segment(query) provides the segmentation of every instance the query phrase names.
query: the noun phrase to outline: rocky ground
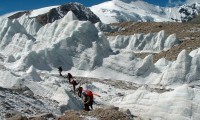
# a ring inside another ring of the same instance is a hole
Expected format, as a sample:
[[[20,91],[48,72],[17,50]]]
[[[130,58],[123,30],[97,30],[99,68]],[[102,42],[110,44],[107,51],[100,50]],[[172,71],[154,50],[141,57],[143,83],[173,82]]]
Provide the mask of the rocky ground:
[[[198,23],[199,25],[200,21],[200,15],[199,15],[197,16],[195,17],[197,18],[194,18],[190,21],[188,22],[193,23]]]
[[[45,98],[38,96],[34,96],[28,88],[18,89],[8,89],[0,87],[0,120],[2,119],[9,118],[16,118],[16,117],[23,118],[25,116],[29,117],[34,116],[40,114],[52,113],[55,114],[60,114],[60,111],[58,106],[58,102]],[[20,115],[21,114],[21,117],[19,117]],[[23,117],[22,114],[24,115]],[[14,115],[15,117],[13,117]]]
[[[140,118],[136,116],[130,114],[130,111],[128,110],[124,112],[120,112],[118,107],[109,106],[111,107],[99,108],[95,109],[92,111],[78,111],[70,110],[66,111],[63,115],[59,116],[56,116],[51,113],[42,114],[30,117],[27,117],[22,114],[19,112],[15,112],[7,113],[6,115],[6,119],[9,120],[140,120]]]
[[[107,33],[108,36],[125,35],[132,35],[138,33],[143,33],[145,34],[158,32],[162,30],[165,30],[167,34],[172,34],[176,33],[177,37],[181,40],[187,39],[187,37],[194,38],[192,39],[199,38],[200,36],[200,24],[190,23],[184,23],[166,22],[124,22],[122,23],[118,23],[112,24],[110,25],[118,26],[124,28],[122,31],[117,32]]]
[[[59,120],[90,120],[88,119],[95,120],[139,120],[139,117],[132,115],[131,115],[129,110],[125,111],[127,112],[123,112],[119,111],[119,108],[117,107],[109,106],[111,107],[100,108],[94,109],[94,110],[89,112],[85,111],[66,111],[64,115],[57,118]]]
[[[163,22],[159,22],[155,23],[151,22],[125,22],[123,23],[119,23],[113,24],[111,25],[123,27],[122,28],[124,29],[122,31],[116,32],[106,33],[107,36],[126,35],[131,35],[139,33],[143,33],[145,34],[158,32],[162,30],[165,30],[167,34],[176,34],[178,38],[181,42],[179,45],[174,46],[170,49],[166,51],[163,51],[157,54],[154,54],[154,62],[163,57],[171,61],[175,60],[178,54],[184,49],[185,49],[189,52],[195,49],[200,47],[200,24],[194,23],[181,23]],[[137,53],[136,55],[139,57],[143,58],[149,54],[150,53]]]

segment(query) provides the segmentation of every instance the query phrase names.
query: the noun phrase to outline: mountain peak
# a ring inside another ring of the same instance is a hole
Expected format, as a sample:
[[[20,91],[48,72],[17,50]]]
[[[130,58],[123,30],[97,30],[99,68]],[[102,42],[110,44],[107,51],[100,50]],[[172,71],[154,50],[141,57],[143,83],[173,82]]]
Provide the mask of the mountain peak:
[[[195,17],[200,11],[200,6],[198,3],[194,4],[184,5],[186,6],[174,7],[170,7],[172,8],[166,7],[161,7],[151,4],[148,3],[142,0],[111,0],[113,1],[103,3],[98,5],[92,6],[91,9],[98,17],[99,15],[102,22],[107,24],[111,23],[115,23],[131,21],[138,22],[164,22],[162,21],[169,22],[175,22],[173,21],[185,22],[189,21]]]
[[[9,17],[11,19],[15,19],[20,17],[24,15],[25,14],[30,17],[32,17],[31,14],[32,13],[35,11],[37,11],[38,16],[34,16],[42,25],[46,25],[45,24],[54,22],[54,21],[62,18],[71,10],[76,17],[76,18],[71,14],[72,15],[72,19],[76,19],[85,21],[86,20],[91,21],[93,23],[100,22],[100,19],[88,8],[87,8],[81,4],[76,2],[70,2],[63,5],[56,7],[55,6],[51,7],[46,7],[50,9],[46,10],[48,9],[45,9],[46,13],[44,13],[44,9],[38,10],[29,11],[19,12]],[[40,11],[43,14],[39,14]]]
[[[50,23],[54,22],[54,21],[64,17],[69,11],[72,11],[78,19],[79,20],[88,20],[92,22],[93,23],[99,22],[100,20],[90,9],[83,6],[83,5],[79,3],[75,3],[69,2],[71,3],[68,3],[64,5],[62,5],[56,8],[51,9],[48,13],[41,15],[37,16],[37,18],[44,26],[46,23]]]

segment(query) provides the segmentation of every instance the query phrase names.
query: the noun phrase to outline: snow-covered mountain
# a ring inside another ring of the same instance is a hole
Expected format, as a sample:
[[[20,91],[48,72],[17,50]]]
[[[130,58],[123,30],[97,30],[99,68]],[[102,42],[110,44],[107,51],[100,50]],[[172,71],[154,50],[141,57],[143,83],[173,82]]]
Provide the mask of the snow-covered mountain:
[[[119,35],[115,37],[113,36],[106,37],[102,31],[121,30],[119,27],[113,28],[101,23],[94,24],[90,21],[80,21],[72,11],[70,11],[60,19],[42,25],[36,17],[30,19],[30,16],[24,15],[15,19],[0,19],[0,104],[0,119],[4,119],[6,112],[14,111],[18,111],[28,116],[31,116],[47,112],[51,112],[57,115],[63,114],[67,110],[82,110],[83,106],[80,98],[73,93],[72,85],[66,82],[66,78],[58,76],[58,66],[63,66],[63,76],[70,72],[84,89],[89,89],[102,97],[95,97],[95,103],[94,107],[117,106],[123,111],[129,111],[132,115],[142,119],[175,119],[186,120],[191,119],[198,120],[200,117],[199,101],[200,97],[199,95],[200,91],[199,87],[200,83],[199,79],[200,71],[200,50],[197,49],[188,54],[185,49],[179,53],[176,61],[169,61],[163,58],[153,64],[153,55],[148,55],[143,59],[136,57],[135,52],[149,52],[154,53],[169,49],[174,46],[180,43],[175,34],[168,35],[163,31],[155,33],[144,34],[140,33],[128,36]],[[142,1],[133,1],[139,3]],[[159,11],[153,11],[156,13]]]
[[[200,4],[198,3],[192,3],[184,5],[180,7],[179,6],[175,7],[161,7],[154,5],[148,3],[141,0],[112,0],[90,7],[90,8],[101,20],[104,23],[115,23],[128,21],[132,21],[151,22],[157,22],[170,21],[174,21],[185,22],[190,20],[196,16],[200,11]]]
[[[181,20],[182,22],[186,22],[191,20],[197,16],[200,12],[200,3],[195,3],[193,4],[188,4],[184,5],[179,8],[179,12],[181,15]]]
[[[40,24],[45,25],[45,24],[54,22],[54,21],[62,18],[69,12],[67,11],[72,11],[76,16],[79,20],[83,20],[84,21],[88,20],[94,23],[100,22],[100,19],[88,8],[79,3],[74,3],[70,2],[60,6],[52,6],[43,8],[30,11],[24,11],[18,12],[14,14],[9,16],[10,19],[16,19],[24,15],[26,15],[31,18],[35,18],[34,17],[38,20]]]
[[[197,1],[187,1],[184,5],[180,6],[170,7],[162,7],[147,3],[142,0],[113,0],[98,4],[100,5],[95,5],[89,8],[84,7],[82,4],[76,3],[72,3],[70,2],[60,6],[53,6],[45,7],[43,8],[30,11],[22,11],[4,15],[0,17],[1,18],[9,17],[11,19],[15,19],[20,17],[24,15],[26,15],[31,18],[35,18],[34,17],[38,20],[40,24],[44,25],[48,23],[50,23],[63,17],[67,14],[68,11],[72,11],[77,17],[80,20],[88,20],[92,22],[92,23],[96,23],[102,21],[102,22],[107,24],[112,23],[116,23],[130,21],[151,22],[162,22],[166,21],[175,22],[186,22],[191,20],[197,16],[199,14],[200,10],[200,3]]]

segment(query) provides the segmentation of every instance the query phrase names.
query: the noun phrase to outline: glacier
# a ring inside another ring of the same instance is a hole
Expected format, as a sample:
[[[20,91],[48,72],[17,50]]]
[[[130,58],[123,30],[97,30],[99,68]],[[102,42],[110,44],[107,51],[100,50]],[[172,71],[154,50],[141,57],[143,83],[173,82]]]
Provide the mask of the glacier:
[[[96,107],[101,107],[105,105],[113,105],[119,107],[122,111],[129,110],[134,115],[142,119],[171,119],[190,120],[188,119],[198,120],[200,116],[199,101],[200,98],[199,93],[199,69],[200,65],[199,48],[189,53],[184,50],[178,54],[177,61],[169,61],[163,58],[153,64],[153,55],[148,55],[143,59],[135,57],[135,52],[149,52],[156,53],[160,51],[169,49],[180,42],[177,38],[175,34],[167,35],[163,30],[157,33],[141,34],[137,34],[129,36],[107,36],[99,29],[97,24],[93,24],[89,21],[79,21],[75,15],[70,11],[67,15],[60,19],[48,24],[41,26],[36,19],[23,16],[15,20],[5,19],[1,19],[0,26],[0,56],[0,87],[13,90],[21,90],[20,96],[26,94],[25,101],[32,101],[31,96],[37,96],[42,98],[41,103],[44,109],[48,109],[55,114],[63,114],[65,110],[81,110],[83,107],[80,98],[73,94],[71,85],[67,82],[66,78],[60,77],[57,70],[58,66],[63,66],[63,76],[69,72],[78,77],[73,79],[76,79],[84,89],[89,89],[96,93],[101,95],[101,97],[95,97]],[[6,99],[0,95],[0,100],[5,102],[12,106],[9,100],[16,99],[21,102],[21,98],[13,97],[11,93],[5,93],[9,95]],[[16,106],[17,102],[13,102],[14,106],[11,110],[24,111],[19,106],[25,105],[20,102],[20,105]],[[44,101],[54,101],[55,108],[49,107]],[[0,118],[3,118],[4,112],[6,112],[5,108],[1,108]],[[32,105],[38,106],[38,103],[33,102]],[[23,113],[30,116],[34,114]],[[40,112],[43,108],[38,108]],[[6,91],[1,91],[0,93],[4,93]],[[39,112],[34,113],[39,115]]]

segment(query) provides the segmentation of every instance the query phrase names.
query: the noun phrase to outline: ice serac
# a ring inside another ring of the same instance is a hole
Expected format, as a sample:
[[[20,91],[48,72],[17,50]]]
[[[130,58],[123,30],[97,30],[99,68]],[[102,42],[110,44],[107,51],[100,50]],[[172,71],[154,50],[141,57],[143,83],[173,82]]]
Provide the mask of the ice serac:
[[[135,56],[133,52],[120,52],[119,54],[110,56],[109,58],[105,58],[103,64],[104,67],[121,73],[126,74],[129,76],[148,76],[149,72],[153,72],[155,71],[151,69],[155,67],[154,66],[152,60],[152,55],[147,56],[144,60],[142,60],[136,57]]]
[[[1,77],[0,82],[0,86],[4,88],[9,88],[13,89],[14,87],[19,86],[22,82],[23,84],[23,81],[21,77],[13,72],[5,70],[0,70],[0,75]]]
[[[199,80],[200,76],[199,72],[200,74],[200,68],[199,70],[200,66],[200,56],[198,55],[194,55],[196,56],[192,57],[190,69],[190,72],[186,75],[186,79],[188,83],[193,82]]]
[[[155,67],[158,68],[161,74],[157,76],[155,80],[154,80],[150,82],[154,84],[171,85],[177,85],[184,84],[195,83],[199,80],[200,74],[199,76],[200,70],[199,71],[200,64],[199,49],[195,49],[197,50],[193,50],[189,55],[186,50],[181,51],[178,56],[176,61],[168,61],[163,58],[159,60],[155,63]]]
[[[67,14],[66,16],[65,14],[66,20],[64,17],[65,20],[69,21],[78,20],[78,19],[75,14],[71,11],[70,10]]]
[[[155,63],[156,68],[160,69],[160,71],[162,71],[168,68],[168,67],[171,63],[171,61],[166,60],[164,57],[160,59]]]
[[[113,36],[109,36],[108,39],[110,43],[113,50],[120,50],[125,49],[131,51],[133,51],[138,52],[136,51],[143,52],[160,52],[160,51],[169,49],[173,46],[180,43],[175,34],[170,35],[168,36],[165,32],[164,30],[161,31],[157,33],[141,34],[136,34],[128,36],[123,35]]]
[[[141,65],[136,71],[136,75],[139,76],[149,74],[149,72],[154,72],[152,71],[153,69],[152,68],[154,67],[153,62],[153,56],[151,55],[147,56],[143,59],[143,61]]]
[[[190,56],[189,55],[186,50],[183,50],[178,56],[176,61],[172,63],[171,67],[165,71],[162,79],[161,84],[182,84],[188,82],[188,78],[186,77],[189,72],[190,74],[190,70],[192,57]]]
[[[193,57],[199,55],[200,53],[200,48],[196,49],[190,52],[189,55]]]
[[[42,81],[42,80],[38,74],[35,68],[33,67],[35,66],[31,66],[26,72],[28,75],[27,74],[28,78],[27,79],[38,82],[41,81]]]
[[[53,67],[64,66],[63,68],[68,71],[72,67],[85,70],[94,69],[98,66],[101,66],[104,58],[113,53],[107,40],[104,35],[100,34],[96,27],[89,21],[77,21],[75,16],[72,12],[68,12],[68,14],[63,18],[52,23],[47,24],[41,28],[37,33],[35,43],[30,46],[31,49],[29,53],[23,56],[18,62],[19,68],[29,68],[32,64],[36,68],[41,70],[42,69],[50,70]]]
[[[1,26],[0,35],[0,49],[2,50],[12,41],[12,37],[17,33],[24,33],[25,35],[26,31],[22,25],[21,26],[17,20],[10,21],[12,20],[6,19],[4,19],[2,20],[1,21],[0,28]]]
[[[199,110],[199,104],[196,104],[196,101],[198,101],[200,97],[199,94],[199,90],[194,88],[192,88],[187,85],[182,85],[172,90],[174,91],[165,92],[163,93],[151,92],[144,86],[137,90],[133,93],[123,96],[123,99],[117,98],[110,101],[110,103],[114,104],[119,107],[124,109],[128,109],[132,112],[131,113],[137,116],[141,116],[141,119],[153,119],[151,120],[160,119],[169,119],[167,120],[175,119],[186,120],[193,119],[197,120],[200,116],[198,112]]]
[[[5,55],[7,56],[12,55],[16,58],[20,56],[25,52],[29,52],[31,50],[31,46],[35,40],[36,39],[32,37],[32,36],[20,33],[16,33],[16,35],[15,33],[11,39],[10,43],[5,46],[5,47],[1,52]]]
[[[25,30],[26,28],[27,33],[33,36],[35,36],[38,31],[42,26],[36,18],[30,18],[29,16],[25,15],[22,16],[17,19],[22,26],[24,26]]]
[[[0,31],[0,45],[1,53],[6,56],[13,55],[15,58],[16,56],[16,55],[21,53],[31,41],[35,41],[35,38],[26,31],[25,27],[21,24],[20,24],[18,20],[12,20],[12,21],[9,19],[3,19],[1,22],[0,26],[2,29]]]

